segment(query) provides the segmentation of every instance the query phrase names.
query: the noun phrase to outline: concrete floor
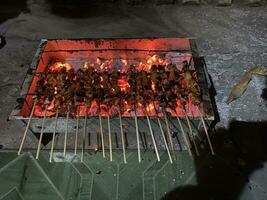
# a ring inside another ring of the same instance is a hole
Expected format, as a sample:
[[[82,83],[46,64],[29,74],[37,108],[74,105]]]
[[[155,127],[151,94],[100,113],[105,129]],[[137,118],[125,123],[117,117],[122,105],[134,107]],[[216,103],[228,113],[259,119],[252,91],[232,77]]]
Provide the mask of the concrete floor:
[[[124,3],[99,5],[82,5],[70,8],[67,4],[54,4],[55,1],[36,0],[21,1],[16,4],[14,0],[0,6],[0,33],[4,33],[8,44],[0,50],[0,128],[0,143],[4,149],[17,149],[19,145],[24,128],[20,122],[14,121],[6,121],[14,106],[24,77],[38,46],[40,39],[45,38],[86,38],[157,37],[174,37],[183,36],[196,38],[199,50],[205,57],[209,72],[213,80],[217,94],[216,101],[221,120],[217,126],[220,131],[228,133],[236,130],[241,131],[240,127],[254,127],[255,134],[264,132],[267,119],[267,81],[265,76],[254,76],[245,94],[239,99],[229,105],[225,102],[232,87],[244,72],[256,64],[261,65],[267,70],[267,6],[251,7],[236,4],[230,7],[216,7],[209,5],[202,6],[152,5],[129,6]],[[28,137],[26,141],[26,147],[36,147],[37,140],[33,137]],[[259,178],[266,172],[266,167],[253,175]],[[259,184],[266,191],[264,181]],[[264,158],[260,158],[261,164],[267,160]],[[251,171],[245,175],[253,173]]]

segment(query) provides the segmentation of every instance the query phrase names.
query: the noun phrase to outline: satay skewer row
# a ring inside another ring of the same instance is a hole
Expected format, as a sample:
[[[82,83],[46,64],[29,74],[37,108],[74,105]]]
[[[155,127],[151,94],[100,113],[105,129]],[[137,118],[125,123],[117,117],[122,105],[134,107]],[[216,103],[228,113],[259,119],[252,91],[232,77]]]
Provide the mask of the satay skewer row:
[[[176,115],[176,118],[178,122],[180,129],[182,133],[183,139],[186,145],[190,156],[192,157],[193,156],[192,153],[188,139],[186,135],[183,127],[181,123],[181,121],[178,115]]]
[[[153,130],[152,128],[150,119],[146,109],[147,104],[145,100],[144,103],[144,110],[146,118],[148,124],[149,130],[151,137],[153,145],[155,150],[156,156],[158,161],[160,161],[160,157],[158,151],[156,142],[154,136]]]
[[[127,163],[126,156],[125,144],[124,135],[122,123],[121,111],[119,111],[119,116],[120,130],[122,143],[123,157],[125,165]]]
[[[147,113],[146,112],[146,117],[150,133],[152,140],[156,155],[158,161],[160,161],[160,157],[158,151],[156,143],[154,136],[153,131],[151,124],[150,119]]]
[[[189,130],[189,134],[192,139],[194,147],[196,151],[196,155],[199,156],[199,152],[198,147],[195,140],[195,134],[194,136],[193,132],[190,120],[185,108],[184,107],[185,112],[185,116]]]
[[[166,108],[163,109],[163,115],[165,116],[163,116],[165,123],[167,131],[168,139],[169,141],[166,140],[166,137],[165,139],[168,146],[168,142],[170,143],[171,149],[173,156],[174,160],[176,160],[176,158],[174,146],[171,133],[170,130],[169,124],[166,112]],[[151,78],[152,78],[155,86],[158,82],[159,88],[157,89],[159,89],[164,93],[166,93],[164,87],[163,88],[163,83],[160,81],[158,79],[159,72],[157,72],[153,71],[151,74]],[[155,95],[160,93],[160,91],[154,92],[152,87],[152,90]],[[156,107],[155,109],[156,113],[157,113]],[[152,77],[153,75],[155,77],[153,78]],[[168,105],[168,102],[165,104]],[[160,124],[161,126],[162,128],[162,125]],[[154,98],[156,98],[155,96]],[[160,119],[159,122],[160,123]],[[159,99],[159,96],[158,97]],[[166,102],[166,99],[165,100]],[[165,137],[165,134],[164,135]]]
[[[54,126],[52,139],[51,143],[51,147],[49,161],[51,164],[53,155],[54,148],[55,138],[57,126],[58,117],[59,111],[60,110],[56,109],[55,121],[53,122],[55,123]]]
[[[70,107],[68,104],[67,110],[65,124],[65,129],[64,142],[63,153],[63,157],[66,158],[67,149],[67,145],[68,131],[68,124],[70,111]]]
[[[181,120],[177,112],[176,108],[176,104],[172,101],[171,106],[170,106],[175,113],[176,118],[179,126],[180,128],[179,130],[181,131],[184,142],[188,150],[189,155],[192,157],[193,155],[191,149],[190,141],[189,140],[186,133],[185,132],[183,126],[181,122]],[[177,100],[175,97],[174,101],[176,102]]]
[[[87,124],[88,112],[87,114],[88,110],[88,106],[86,105],[85,113],[84,126],[82,137],[82,141],[81,156],[81,162],[85,161],[84,160],[84,156],[85,144],[85,139],[87,131]]]
[[[154,94],[155,96],[155,92],[153,90],[152,88],[151,92],[152,90],[153,96],[152,101],[154,110],[157,116],[157,120],[160,130],[164,143],[167,152],[171,165],[173,162],[169,149],[167,141],[165,135],[164,131],[162,127],[162,126],[158,112],[158,111],[155,104],[155,99],[156,101]]]
[[[170,70],[169,71],[170,74],[168,76],[167,74],[166,67],[158,66],[158,72],[154,71],[152,71],[151,76],[154,82],[154,85],[157,85],[159,91],[157,91],[156,96],[158,93],[158,97],[163,104],[161,94],[165,94],[164,97],[164,103],[165,105],[163,107],[163,116],[165,123],[167,131],[168,138],[173,156],[174,160],[176,160],[176,157],[175,150],[169,124],[167,114],[166,106],[170,105],[169,104],[169,101],[167,97],[167,93],[164,85],[169,84],[170,84],[170,82],[169,78],[171,74]],[[173,67],[172,65],[168,65],[167,67],[169,66]],[[179,78],[177,77],[176,77],[177,79]],[[178,71],[176,74],[177,75]],[[162,76],[163,74],[163,78]],[[160,77],[160,81],[159,79]],[[170,88],[169,90],[171,90]]]
[[[139,164],[141,161],[141,153],[140,149],[139,136],[139,132],[138,121],[136,113],[136,104],[134,104],[135,116],[134,114],[135,124],[136,138],[137,142],[137,146],[138,160]]]
[[[107,116],[107,120],[108,130],[108,134],[109,150],[109,155],[110,161],[113,161],[113,155],[112,142],[112,138],[111,127],[110,116],[108,111]],[[101,101],[99,101],[99,115],[101,115],[101,109],[100,105]]]
[[[153,145],[155,150],[156,156],[158,161],[160,161],[160,158],[155,139],[153,131],[151,124],[150,118],[147,112],[147,109],[146,109],[148,105],[145,99],[146,98],[143,98],[144,108],[145,114],[147,121]],[[147,91],[145,89],[145,87],[151,87],[151,84],[149,80],[148,81],[148,76],[145,75],[148,74],[144,71],[141,71],[140,74],[141,74],[140,76],[142,81],[141,82],[142,86],[141,87],[143,91]]]
[[[39,157],[39,156],[41,145],[42,140],[43,136],[44,127],[46,119],[47,111],[48,107],[48,103],[46,102],[45,102],[45,108],[44,115],[42,121],[40,134],[38,144],[36,155],[36,159],[40,158]]]
[[[141,97],[140,100],[142,99],[142,100],[144,104],[144,111],[148,125],[149,129],[149,133],[150,133],[153,145],[155,150],[156,156],[158,161],[160,161],[160,157],[158,151],[156,142],[154,136],[153,130],[151,124],[150,119],[148,115],[147,110],[146,111],[147,104],[144,98],[142,98],[140,94],[136,95],[139,97]],[[144,86],[142,82],[141,85],[142,84],[141,88],[143,89],[141,90],[144,90]],[[145,73],[143,70],[141,73]],[[145,77],[141,77],[145,79],[147,78]]]
[[[80,108],[79,110],[80,106],[79,104],[77,107],[76,125],[75,138],[74,153],[74,155],[77,155],[78,139],[79,129],[79,125],[80,121],[79,123],[80,119]]]
[[[193,155],[191,150],[191,146],[189,142],[188,138],[185,132],[179,116],[176,109],[176,105],[173,102],[173,101],[168,102],[170,103],[170,106],[175,113],[178,124],[180,128],[180,132],[181,131],[184,142],[188,150],[189,155],[192,157]],[[176,98],[172,99],[176,102]]]
[[[140,141],[139,136],[139,130],[137,114],[136,98],[135,96],[136,92],[137,84],[135,77],[133,77],[133,74],[136,70],[136,68],[131,66],[128,69],[129,79],[133,79],[129,81],[131,83],[129,83],[131,91],[131,93],[130,94],[134,96],[131,100],[134,107],[134,111],[135,129],[136,134],[137,152],[138,161],[140,164],[142,159],[141,156],[140,144],[139,141]]]
[[[100,112],[98,118],[99,116],[99,121],[100,135],[101,139],[102,153],[104,159],[105,157],[105,151],[104,138],[103,131],[102,118],[100,114]]]
[[[165,111],[164,112],[164,118],[167,131],[168,138],[171,145],[171,148],[174,160],[176,160],[176,156],[173,142],[172,138],[172,134],[171,133],[169,124],[167,115]]]
[[[111,127],[110,121],[110,117],[108,114],[107,119],[108,129],[109,143],[109,151],[110,161],[113,161],[113,157],[112,146],[112,142]]]
[[[184,105],[183,106],[185,117],[187,124],[187,125],[189,129],[189,135],[192,139],[194,147],[196,151],[196,155],[199,156],[199,152],[196,141],[195,136],[193,132],[193,131],[189,117],[187,113],[187,111]]]
[[[153,106],[155,111],[157,115],[157,120],[160,130],[162,136],[166,149],[171,165],[173,162],[169,149],[167,141],[165,135],[164,130],[163,130],[159,115],[158,116],[158,112],[155,105],[154,100],[153,102]]]
[[[18,151],[18,155],[20,155],[25,141],[28,130],[33,116],[36,105],[38,100],[36,99],[38,98],[34,98],[33,104],[30,114],[27,125],[24,132],[20,146]]]
[[[215,154],[212,143],[211,142],[208,132],[207,128],[203,115],[200,111],[198,107],[198,110],[200,114],[201,121],[203,125],[204,131],[206,135],[210,150],[211,150],[211,154],[214,155],[215,155]]]

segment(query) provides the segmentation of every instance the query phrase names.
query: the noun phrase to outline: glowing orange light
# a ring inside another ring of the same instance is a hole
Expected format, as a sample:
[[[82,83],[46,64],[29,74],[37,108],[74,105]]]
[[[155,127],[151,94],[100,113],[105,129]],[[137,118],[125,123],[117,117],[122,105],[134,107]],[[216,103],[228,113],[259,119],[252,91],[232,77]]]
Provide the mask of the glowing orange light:
[[[155,91],[156,93],[156,87],[154,82],[152,81],[151,87],[154,93]]]
[[[90,68],[89,67],[89,63],[87,62],[85,62],[83,67],[86,69]]]
[[[98,59],[97,57],[96,62],[99,66],[100,64],[101,66],[102,62],[99,57]]]
[[[57,87],[54,87],[54,91],[55,89],[54,93],[56,96],[57,92]]]
[[[126,67],[128,65],[128,61],[125,59],[121,59],[121,61]]]
[[[71,64],[68,63],[56,62],[50,66],[49,70],[51,71],[55,71],[59,70],[63,68],[66,68],[66,71],[68,71],[72,68]]]
[[[53,98],[53,99],[49,105],[47,109],[49,110],[53,110],[54,106],[55,98]]]
[[[100,65],[100,69],[103,70],[105,66],[105,63],[103,63]]]
[[[148,112],[152,112],[154,110],[154,106],[153,103],[149,103],[146,108],[146,109]]]
[[[130,86],[127,81],[126,79],[120,78],[122,79],[118,79],[118,86],[120,87],[121,91],[127,91]]]

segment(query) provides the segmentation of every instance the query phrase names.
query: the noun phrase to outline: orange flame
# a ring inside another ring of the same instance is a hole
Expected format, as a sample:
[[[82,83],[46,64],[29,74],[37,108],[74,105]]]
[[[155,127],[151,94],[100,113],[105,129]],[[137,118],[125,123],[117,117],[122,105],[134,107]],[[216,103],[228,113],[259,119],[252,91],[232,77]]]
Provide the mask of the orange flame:
[[[54,91],[55,89],[54,93],[56,96],[57,92],[57,87],[54,87]]]
[[[53,110],[54,106],[55,98],[53,98],[53,99],[49,105],[47,109],[49,110]]]
[[[96,62],[99,66],[100,64],[101,66],[102,62],[100,58],[98,58],[97,57]]]
[[[152,102],[150,103],[146,106],[146,110],[149,112],[152,112],[154,109],[154,104]]]
[[[154,93],[155,91],[156,93],[156,87],[154,82],[152,81],[151,87]]]
[[[122,78],[120,79],[118,79],[118,86],[120,87],[121,91],[122,91],[126,92],[130,86],[126,79]]]
[[[121,61],[126,67],[128,65],[128,61],[125,59],[121,59]]]
[[[66,68],[66,72],[67,71],[71,70],[72,67],[71,64],[68,63],[56,62],[50,66],[49,70],[51,71],[55,71],[59,70],[63,68]]]

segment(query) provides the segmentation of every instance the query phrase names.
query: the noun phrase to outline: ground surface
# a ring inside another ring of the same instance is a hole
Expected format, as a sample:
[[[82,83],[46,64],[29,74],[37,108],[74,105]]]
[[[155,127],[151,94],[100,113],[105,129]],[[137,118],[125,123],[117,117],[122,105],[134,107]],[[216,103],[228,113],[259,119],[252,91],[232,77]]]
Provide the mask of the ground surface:
[[[72,7],[67,4],[54,4],[58,1],[38,1],[30,0],[17,3],[13,0],[0,6],[0,32],[5,34],[7,44],[0,51],[0,136],[0,144],[6,149],[17,149],[24,129],[20,123],[15,121],[7,121],[8,116],[13,108],[28,67],[42,38],[86,38],[155,37],[169,37],[184,36],[197,38],[197,42],[200,53],[205,56],[206,62],[217,92],[216,101],[221,120],[217,127],[229,128],[231,121],[242,121],[253,123],[256,131],[258,126],[264,125],[267,120],[267,109],[266,104],[267,94],[266,90],[267,86],[266,76],[254,76],[245,94],[239,99],[228,106],[225,102],[231,88],[243,73],[254,65],[263,65],[267,71],[267,6],[251,7],[236,4],[230,7],[216,7],[209,5],[202,6],[152,5],[129,6],[124,4],[108,4],[104,6],[94,5],[83,5]],[[35,137],[28,137],[26,147],[37,146]],[[259,174],[264,173],[259,170]]]

